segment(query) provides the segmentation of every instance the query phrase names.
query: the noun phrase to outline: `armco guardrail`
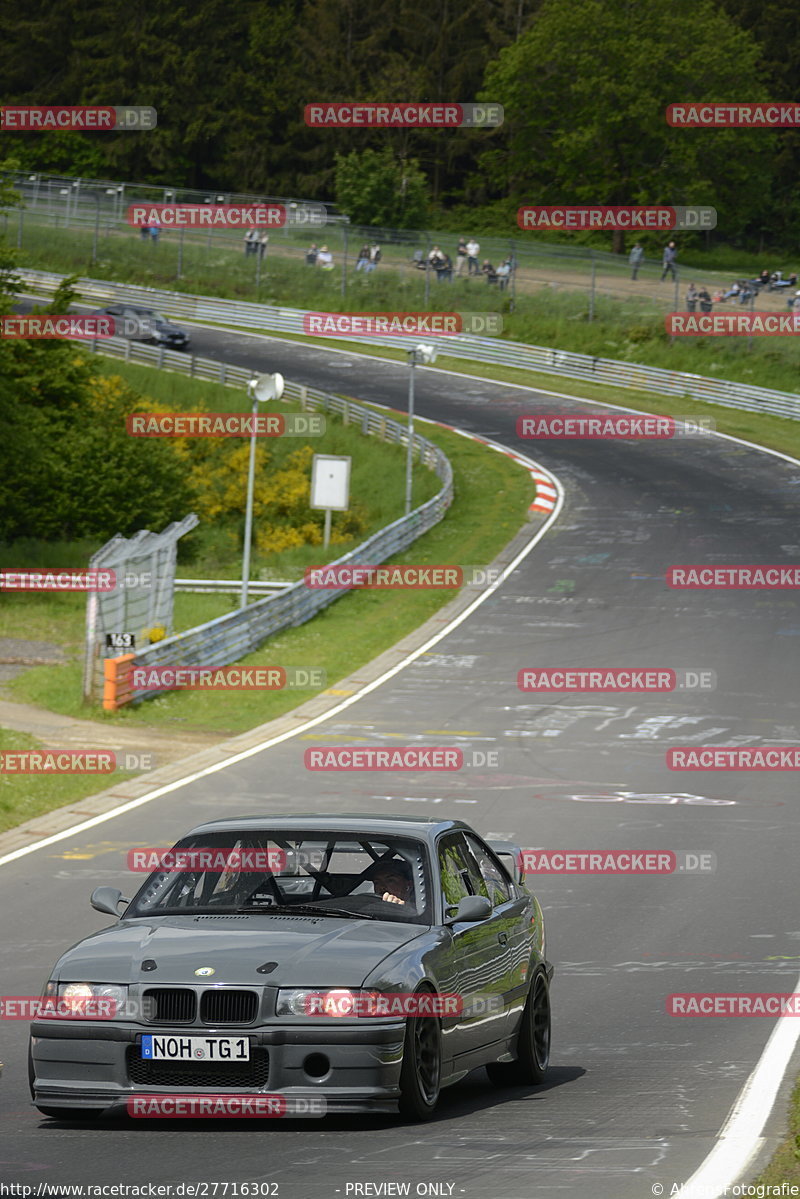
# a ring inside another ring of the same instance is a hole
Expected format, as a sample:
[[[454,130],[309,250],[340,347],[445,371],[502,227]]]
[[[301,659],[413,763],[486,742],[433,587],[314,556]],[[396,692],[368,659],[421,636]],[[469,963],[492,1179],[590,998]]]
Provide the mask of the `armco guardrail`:
[[[229,594],[238,594],[241,590],[241,580],[233,580],[179,579],[174,579],[174,590],[178,592],[195,593]],[[248,593],[255,595],[261,594],[266,595],[281,591],[293,585],[292,581],[255,581],[251,580],[248,584]]]
[[[212,669],[230,664],[259,648],[270,636],[286,628],[302,624],[343,594],[344,590],[311,589],[302,581],[283,587],[280,593],[154,644],[137,653],[104,661],[104,707],[111,710],[162,692],[158,689],[133,687],[133,668],[198,667]],[[413,443],[420,462],[434,470],[444,486],[426,503],[382,529],[331,565],[354,563],[374,566],[408,547],[412,542],[442,519],[453,498],[453,477],[450,462],[438,446],[415,433]],[[392,442],[408,444],[407,426],[345,399],[287,382],[283,396],[298,399],[305,409],[339,412],[346,423],[359,424],[362,432]],[[114,338],[92,344],[101,352],[179,369],[190,364],[185,355],[171,351],[164,351]],[[212,361],[195,359],[196,377],[214,378],[209,368],[224,369]],[[224,381],[246,383],[253,372],[228,367]]]
[[[488,338],[460,336],[436,337],[426,335],[425,341],[435,344],[440,353],[454,357],[626,388],[642,390],[800,420],[800,395],[696,375],[543,347]],[[113,299],[143,307],[159,308],[180,319],[232,325],[269,332],[303,333],[303,317],[307,311],[205,297],[81,278],[77,288],[85,299],[105,303]],[[18,272],[26,284],[45,294],[53,292],[64,276],[25,270]],[[409,338],[368,337],[369,344],[408,349]]]

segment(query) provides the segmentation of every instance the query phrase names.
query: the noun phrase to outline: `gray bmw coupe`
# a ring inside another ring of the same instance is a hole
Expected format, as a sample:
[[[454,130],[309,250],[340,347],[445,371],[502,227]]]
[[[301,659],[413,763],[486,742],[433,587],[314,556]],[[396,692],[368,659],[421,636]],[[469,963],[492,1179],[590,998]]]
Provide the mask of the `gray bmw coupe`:
[[[31,1028],[30,1078],[33,1103],[47,1116],[66,1119],[127,1110],[135,1096],[259,1095],[320,1097],[322,1110],[344,1112],[397,1110],[413,1121],[431,1117],[441,1090],[482,1065],[495,1085],[542,1083],[549,1063],[551,966],[546,959],[543,914],[538,901],[521,885],[514,845],[488,844],[462,821],[350,815],[229,818],[197,826],[172,849],[131,851],[129,868],[151,871],[131,901],[106,885],[95,890],[91,904],[117,921],[74,945],[55,963]]]

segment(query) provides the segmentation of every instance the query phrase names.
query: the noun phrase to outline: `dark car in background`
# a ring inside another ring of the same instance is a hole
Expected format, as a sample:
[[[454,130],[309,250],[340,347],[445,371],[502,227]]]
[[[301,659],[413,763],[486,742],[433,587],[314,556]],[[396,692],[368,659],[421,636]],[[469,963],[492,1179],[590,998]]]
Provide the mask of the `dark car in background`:
[[[30,1077],[33,1102],[47,1117],[66,1118],[124,1110],[137,1094],[212,1094],[320,1096],[327,1112],[397,1111],[415,1121],[432,1115],[442,1089],[483,1065],[495,1085],[542,1083],[549,1065],[551,964],[546,960],[543,909],[519,881],[514,847],[504,843],[496,851],[462,821],[349,815],[329,816],[234,817],[200,825],[178,843],[170,860],[162,856],[131,901],[107,885],[92,894],[94,908],[119,918],[62,954],[50,973],[43,995],[76,1014],[67,1020],[37,1016],[31,1026]],[[86,1008],[87,1001],[113,1003],[113,1015],[100,1020]]]
[[[129,335],[131,339],[159,345],[172,350],[188,349],[191,340],[188,333],[156,310],[121,303],[110,305],[97,311],[94,315],[107,315],[126,320],[131,328],[138,323],[138,329],[134,328]]]

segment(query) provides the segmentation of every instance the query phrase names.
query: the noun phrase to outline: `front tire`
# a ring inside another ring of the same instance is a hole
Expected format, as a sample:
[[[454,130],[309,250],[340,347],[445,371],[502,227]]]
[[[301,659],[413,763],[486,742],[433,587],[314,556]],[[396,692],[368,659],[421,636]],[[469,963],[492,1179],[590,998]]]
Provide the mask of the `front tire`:
[[[534,975],[520,1022],[517,1045],[518,1059],[509,1063],[492,1063],[486,1066],[488,1077],[498,1087],[517,1085],[539,1085],[545,1081],[550,1059],[551,1015],[548,980],[544,969],[538,969]]]
[[[442,1044],[440,1022],[436,1017],[421,1016],[407,1018],[400,1086],[399,1112],[408,1120],[418,1122],[430,1119],[434,1112],[440,1095],[441,1083]]]

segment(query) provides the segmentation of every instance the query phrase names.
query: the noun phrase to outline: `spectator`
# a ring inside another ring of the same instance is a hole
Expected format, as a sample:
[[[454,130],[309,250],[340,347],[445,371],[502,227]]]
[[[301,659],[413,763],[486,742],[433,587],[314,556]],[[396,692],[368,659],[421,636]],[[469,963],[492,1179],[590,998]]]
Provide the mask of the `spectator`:
[[[430,268],[436,271],[438,280],[440,278],[439,273],[445,262],[445,255],[440,249],[438,245],[434,245],[431,250],[428,256],[428,264]]]
[[[436,267],[437,281],[452,281],[453,267],[452,260],[449,255],[445,253],[440,264]]]
[[[661,280],[662,282],[668,273],[677,281],[677,273],[675,264],[677,257],[677,249],[674,241],[670,241],[663,251]]]
[[[497,269],[497,277],[500,291],[507,289],[513,269],[512,256],[508,256]]]
[[[795,297],[789,297],[787,302],[789,308],[796,307],[800,310],[800,290],[795,292]]]
[[[478,262],[478,257],[480,250],[479,244],[473,237],[467,243],[466,247],[468,259],[468,275],[474,275],[480,273]]]
[[[269,237],[265,230],[262,232],[255,242],[255,248],[262,261],[266,254]]]
[[[358,254],[356,264],[356,271],[366,269],[370,259],[370,252],[369,245],[365,243],[361,248]]]
[[[758,287],[768,287],[770,282],[770,274],[769,270],[765,268],[754,281]]]
[[[796,287],[797,281],[797,277],[796,273],[791,273],[787,279],[783,279],[781,270],[776,270],[771,277],[769,290]]]
[[[150,232],[149,225],[142,225],[140,228],[140,240],[148,240]]]
[[[327,245],[323,245],[320,249],[317,254],[316,262],[319,267],[324,270],[329,270],[333,269],[333,258],[331,253],[328,249]]]
[[[737,297],[742,292],[742,288],[739,282],[735,280],[730,289],[720,297],[723,301]]]
[[[256,242],[258,238],[258,232],[254,229],[249,229],[244,236],[244,248],[245,256],[247,257],[256,252]]]
[[[368,263],[366,268],[366,272],[369,273],[375,270],[381,259],[382,253],[380,246],[375,242],[368,248]]]
[[[459,238],[456,254],[455,275],[460,277],[467,263],[467,246],[463,236]]]
[[[698,292],[693,282],[690,282],[686,295],[686,307],[689,312],[695,312],[699,293]]]
[[[644,252],[640,244],[636,242],[631,250],[629,257],[629,264],[631,268],[631,279],[636,281],[638,272],[642,263],[644,256]]]
[[[704,285],[703,285],[699,291],[697,297],[699,299],[701,312],[707,313],[712,311],[712,300],[710,295]]]
[[[312,243],[305,255],[305,261],[307,265],[315,266],[317,260],[318,250],[316,243]]]
[[[486,276],[487,283],[492,284],[497,282],[497,272],[488,259],[485,259],[481,268],[481,272]]]
[[[160,222],[156,216],[156,220],[152,222],[150,226],[150,233],[151,241],[157,244],[161,230]]]

